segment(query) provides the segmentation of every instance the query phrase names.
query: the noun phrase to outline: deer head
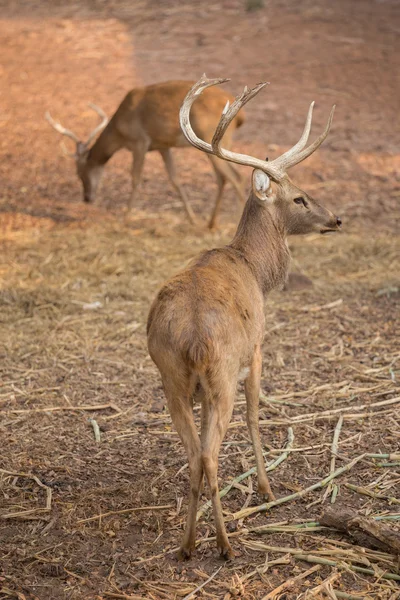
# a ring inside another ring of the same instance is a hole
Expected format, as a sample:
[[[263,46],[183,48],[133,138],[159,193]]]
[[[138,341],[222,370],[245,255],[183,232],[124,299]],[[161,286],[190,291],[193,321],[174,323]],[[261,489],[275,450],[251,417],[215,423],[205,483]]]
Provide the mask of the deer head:
[[[327,137],[331,126],[335,106],[333,106],[324,132],[311,144],[307,146],[311,125],[314,102],[311,103],[303,132],[299,140],[293,147],[273,161],[263,160],[250,156],[236,153],[221,147],[222,138],[230,123],[242,107],[265,87],[266,83],[260,83],[252,89],[245,88],[242,94],[237,97],[231,105],[227,102],[212,140],[210,144],[197,137],[193,130],[189,119],[190,109],[194,101],[206,88],[229,81],[228,79],[207,79],[204,74],[187,94],[180,111],[180,122],[183,133],[189,142],[198,149],[228,161],[253,167],[252,184],[252,197],[267,209],[286,234],[303,234],[313,232],[325,233],[339,230],[342,223],[340,218],[321,205],[293,183],[287,173],[288,169],[301,162],[313,153]]]
[[[84,201],[88,203],[92,202],[94,198],[101,176],[102,166],[90,166],[88,162],[90,150],[90,145],[93,140],[108,124],[108,119],[103,110],[94,104],[89,103],[89,107],[93,109],[101,118],[101,122],[90,133],[86,141],[82,141],[71,131],[65,128],[51,117],[50,113],[46,111],[45,118],[53,128],[61,134],[73,140],[76,145],[76,149],[74,153],[68,152],[63,145],[64,152],[75,159],[77,173],[83,185],[84,197]]]

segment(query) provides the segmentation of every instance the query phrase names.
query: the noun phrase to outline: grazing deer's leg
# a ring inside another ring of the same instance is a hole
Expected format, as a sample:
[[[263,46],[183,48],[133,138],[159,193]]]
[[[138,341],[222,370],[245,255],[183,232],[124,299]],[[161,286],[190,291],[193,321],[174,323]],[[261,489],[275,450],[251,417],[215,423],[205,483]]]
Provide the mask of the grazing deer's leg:
[[[234,554],[227,537],[219,494],[218,481],[218,457],[221,444],[227,430],[232,415],[235,395],[235,389],[226,382],[223,388],[214,393],[211,389],[206,390],[205,404],[208,415],[204,423],[208,427],[202,434],[201,453],[203,468],[209,485],[216,528],[216,532],[217,546],[222,557],[226,559],[233,558]]]
[[[244,204],[246,200],[244,189],[244,183],[240,174],[231,164],[222,161],[214,156],[208,155],[208,157],[214,169],[217,180],[218,190],[213,212],[209,224],[209,228],[211,229],[215,227],[216,221],[219,211],[224,187],[227,181],[231,183],[235,189],[242,203]]]
[[[132,179],[132,189],[130,197],[128,201],[128,212],[130,212],[134,203],[136,197],[136,193],[140,182],[146,153],[149,147],[148,142],[143,140],[139,143],[135,144],[133,151]]]
[[[215,228],[216,222],[217,217],[219,212],[224,188],[227,180],[225,176],[221,172],[214,168],[217,181],[218,189],[217,196],[215,200],[214,208],[208,225],[209,229]]]
[[[190,206],[188,198],[185,191],[181,185],[177,177],[170,149],[159,150],[163,160],[169,177],[171,182],[175,189],[178,193],[183,203],[189,219],[192,224],[196,224],[196,218]]]
[[[261,347],[257,346],[254,353],[252,363],[250,367],[250,372],[244,383],[245,387],[245,393],[247,405],[247,423],[252,442],[257,466],[258,488],[260,493],[267,495],[270,500],[275,499],[267,476],[261,444],[259,430],[259,402],[260,384],[262,365],[262,360]]]
[[[203,469],[201,457],[201,449],[199,436],[195,424],[193,414],[193,407],[190,389],[190,381],[187,381],[186,389],[183,389],[181,383],[177,384],[173,379],[164,377],[163,379],[168,408],[175,427],[185,448],[188,459],[190,476],[190,492],[187,518],[185,530],[179,553],[180,559],[190,558],[192,551],[195,547],[196,525],[196,518],[198,502],[203,476]]]

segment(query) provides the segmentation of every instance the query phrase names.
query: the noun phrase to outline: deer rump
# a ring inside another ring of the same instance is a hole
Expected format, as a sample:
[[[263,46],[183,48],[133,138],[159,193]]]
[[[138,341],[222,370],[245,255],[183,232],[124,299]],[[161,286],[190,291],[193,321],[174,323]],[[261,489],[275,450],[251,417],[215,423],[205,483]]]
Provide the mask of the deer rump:
[[[150,354],[156,364],[163,362],[162,369],[169,363],[169,367],[187,372],[201,374],[225,364],[238,371],[250,363],[255,345],[261,341],[264,328],[263,298],[255,278],[250,272],[245,260],[234,249],[226,247],[205,252],[198,257],[183,271],[174,277],[163,286],[150,309],[147,328]],[[157,327],[152,328],[153,321],[157,323]]]

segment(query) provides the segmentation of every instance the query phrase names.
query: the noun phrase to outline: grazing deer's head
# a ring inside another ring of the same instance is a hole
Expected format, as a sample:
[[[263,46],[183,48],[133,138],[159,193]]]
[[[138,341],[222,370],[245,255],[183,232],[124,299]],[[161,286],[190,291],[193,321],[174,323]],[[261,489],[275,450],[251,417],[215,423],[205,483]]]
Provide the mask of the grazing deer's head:
[[[221,140],[230,123],[242,107],[260,91],[267,83],[262,83],[249,90],[245,87],[243,93],[235,99],[231,106],[227,102],[212,140],[211,145],[197,137],[192,128],[189,118],[190,109],[194,101],[206,88],[229,81],[226,79],[218,79],[210,80],[204,76],[194,85],[187,95],[181,108],[180,115],[181,127],[185,136],[192,145],[205,152],[234,163],[254,167],[252,179],[252,196],[268,210],[279,226],[288,234],[304,234],[314,232],[326,233],[339,230],[342,220],[313,199],[293,183],[287,174],[288,169],[301,162],[310,155],[322,144],[329,132],[335,107],[332,108],[325,130],[313,143],[306,147],[311,127],[314,102],[310,106],[302,136],[292,148],[274,160],[269,162],[246,155],[236,153],[221,147]]]
[[[63,135],[73,140],[76,145],[76,149],[74,153],[69,152],[64,148],[65,153],[75,159],[77,173],[83,185],[84,197],[84,201],[88,203],[93,201],[101,177],[102,169],[102,165],[93,166],[89,164],[90,144],[99,132],[100,132],[108,125],[108,118],[101,108],[91,103],[89,105],[101,118],[100,124],[94,128],[85,142],[81,141],[73,132],[65,128],[59,123],[53,120],[49,112],[46,111],[45,118],[54,129]]]

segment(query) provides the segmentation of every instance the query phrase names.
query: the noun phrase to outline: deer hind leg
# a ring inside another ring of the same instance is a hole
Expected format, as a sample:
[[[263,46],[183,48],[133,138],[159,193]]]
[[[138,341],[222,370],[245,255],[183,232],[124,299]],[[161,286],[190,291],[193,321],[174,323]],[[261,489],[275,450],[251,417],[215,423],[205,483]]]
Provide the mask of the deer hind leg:
[[[148,150],[149,146],[149,142],[146,140],[141,140],[137,142],[132,150],[133,155],[132,174],[132,187],[131,194],[128,201],[128,212],[130,212],[133,206],[136,199],[137,192],[141,179],[145,157],[145,155]]]
[[[167,378],[163,377],[164,387],[169,411],[174,425],[185,448],[188,459],[190,476],[190,491],[188,511],[185,531],[178,556],[182,559],[190,558],[192,551],[195,547],[197,506],[203,477],[203,469],[201,457],[201,450],[200,439],[194,421],[192,396],[193,388],[193,383],[188,377],[185,383],[183,375],[178,385],[172,378]]]
[[[219,495],[218,480],[218,457],[222,441],[225,435],[232,415],[233,409],[236,385],[233,387],[227,383],[222,386],[219,382],[218,387],[218,392],[214,393],[211,386],[207,385],[204,401],[204,408],[202,424],[206,429],[202,429],[201,436],[201,456],[203,468],[209,485],[216,529],[217,546],[222,557],[226,559],[233,558],[234,554],[227,537],[223,516],[221,502]]]
[[[260,438],[259,427],[259,403],[260,383],[262,367],[262,356],[260,346],[257,346],[254,353],[249,374],[245,381],[245,392],[247,407],[247,424],[252,442],[257,466],[258,486],[259,492],[266,495],[271,500],[275,499],[272,491],[270,485],[266,471]]]
[[[211,155],[207,155],[213,167],[217,180],[218,189],[213,211],[209,224],[210,229],[215,228],[217,217],[219,213],[223,192],[226,182],[231,183],[235,189],[242,203],[245,204],[244,182],[239,172],[229,163],[221,160]]]
[[[177,177],[175,168],[170,149],[165,149],[159,151],[161,155],[169,177],[172,184],[175,189],[179,195],[181,199],[189,219],[192,224],[196,224],[196,218],[190,206],[188,198],[184,189],[181,185]]]

